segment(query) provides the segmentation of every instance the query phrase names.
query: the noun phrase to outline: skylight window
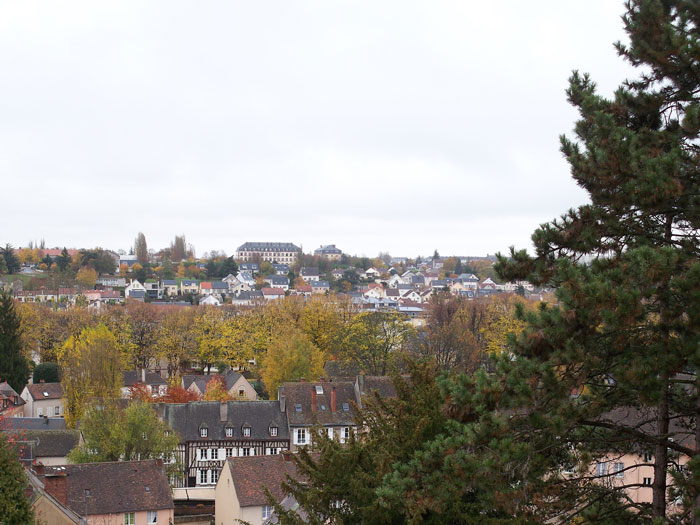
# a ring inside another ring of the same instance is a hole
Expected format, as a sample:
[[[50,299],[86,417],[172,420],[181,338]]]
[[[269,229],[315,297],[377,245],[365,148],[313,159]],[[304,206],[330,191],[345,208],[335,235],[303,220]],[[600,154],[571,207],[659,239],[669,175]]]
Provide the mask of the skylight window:
[[[323,388],[321,385],[317,385],[315,386],[316,394],[319,395],[323,395]]]
[[[43,396],[45,397],[49,397],[49,393],[47,391],[43,391]]]
[[[345,411],[349,411],[349,403],[343,403],[343,410]]]
[[[302,412],[302,405],[298,403],[296,404],[295,405],[295,411],[298,412]]]

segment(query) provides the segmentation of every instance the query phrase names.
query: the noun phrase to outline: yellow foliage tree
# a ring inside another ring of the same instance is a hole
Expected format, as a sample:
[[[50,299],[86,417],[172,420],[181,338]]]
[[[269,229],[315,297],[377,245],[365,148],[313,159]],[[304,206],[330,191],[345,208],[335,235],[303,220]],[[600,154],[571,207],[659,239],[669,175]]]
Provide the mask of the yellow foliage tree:
[[[260,376],[271,398],[276,400],[278,387],[286,381],[296,381],[303,377],[314,381],[324,374],[324,355],[301,331],[289,329],[281,332],[274,338],[261,362],[260,369]]]
[[[119,398],[122,381],[122,363],[117,340],[110,330],[105,325],[101,324],[95,327],[87,327],[77,336],[71,336],[59,350],[58,361],[62,371],[61,381],[65,406],[66,425],[72,429],[83,416],[87,401],[90,397],[99,398]]]
[[[91,288],[94,287],[98,276],[97,272],[93,268],[87,267],[82,267],[78,272],[76,276],[76,281],[85,287]]]

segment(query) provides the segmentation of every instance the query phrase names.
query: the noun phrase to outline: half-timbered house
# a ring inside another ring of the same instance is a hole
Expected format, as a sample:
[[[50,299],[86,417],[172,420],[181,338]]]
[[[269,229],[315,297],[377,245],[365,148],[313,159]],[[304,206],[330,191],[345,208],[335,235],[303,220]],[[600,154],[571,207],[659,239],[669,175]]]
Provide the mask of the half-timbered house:
[[[216,485],[220,471],[228,457],[243,457],[278,454],[289,449],[289,431],[286,415],[282,412],[278,401],[200,401],[183,404],[157,404],[158,414],[180,438],[177,455],[177,459],[182,467],[181,475],[170,480],[174,487],[199,487]]]

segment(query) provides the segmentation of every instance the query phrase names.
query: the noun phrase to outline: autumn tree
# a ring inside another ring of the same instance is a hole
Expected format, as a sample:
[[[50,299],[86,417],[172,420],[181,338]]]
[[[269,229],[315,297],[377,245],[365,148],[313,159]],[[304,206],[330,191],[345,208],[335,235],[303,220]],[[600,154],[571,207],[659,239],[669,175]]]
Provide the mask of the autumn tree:
[[[347,363],[357,364],[369,375],[387,375],[391,364],[413,335],[413,327],[397,312],[386,312],[372,311],[358,314],[349,322],[340,339],[339,346],[339,359]]]
[[[185,367],[187,363],[196,358],[197,350],[197,345],[194,326],[195,309],[187,308],[169,312],[162,319],[159,325],[156,342],[157,356],[168,361],[168,377],[178,373]]]
[[[94,288],[98,275],[95,269],[86,266],[79,270],[76,276],[76,281],[81,285],[86,288]]]
[[[468,370],[472,371],[482,363],[484,358],[484,349],[481,343],[481,333],[485,324],[486,306],[483,300],[469,301],[463,298],[454,296],[446,292],[440,292],[433,296],[427,306],[427,317],[425,326],[414,343],[417,353],[432,360],[438,368],[447,370],[456,369]]]
[[[184,234],[179,236],[176,235],[173,241],[170,246],[170,256],[173,262],[178,262],[184,259],[188,258],[187,246]]]
[[[22,351],[21,324],[15,308],[15,302],[11,295],[0,288],[0,378],[8,383],[16,392],[21,392],[29,377],[29,367],[27,359]]]
[[[117,339],[104,324],[93,327],[87,327],[77,336],[71,336],[60,349],[58,357],[62,372],[61,380],[65,410],[66,423],[71,429],[81,419],[89,397],[110,399],[120,397],[120,389],[122,382],[122,362]]]
[[[294,328],[279,332],[271,343],[260,364],[260,376],[267,390],[272,398],[276,398],[278,386],[287,381],[297,381],[301,378],[316,380],[323,375],[324,356],[320,350],[314,346],[304,334]]]
[[[135,301],[128,303],[125,308],[126,317],[125,318],[131,339],[131,343],[128,348],[130,353],[127,357],[127,364],[133,369],[149,368],[157,353],[157,346],[158,336],[162,314],[157,307],[147,303]]]
[[[134,249],[138,262],[143,265],[149,262],[149,257],[148,248],[145,236],[143,233],[139,232],[135,240],[134,245]]]
[[[131,461],[153,459],[164,459],[169,473],[177,472],[177,466],[169,461],[174,455],[179,441],[177,435],[171,431],[167,425],[159,419],[152,405],[142,402],[136,401],[131,403],[124,409],[113,402],[94,404],[87,409],[80,428],[85,441],[69,454],[69,459],[75,463],[103,462],[108,461]]]
[[[228,401],[233,399],[227,390],[225,379],[222,375],[217,375],[207,382],[206,389],[203,399],[206,401]]]

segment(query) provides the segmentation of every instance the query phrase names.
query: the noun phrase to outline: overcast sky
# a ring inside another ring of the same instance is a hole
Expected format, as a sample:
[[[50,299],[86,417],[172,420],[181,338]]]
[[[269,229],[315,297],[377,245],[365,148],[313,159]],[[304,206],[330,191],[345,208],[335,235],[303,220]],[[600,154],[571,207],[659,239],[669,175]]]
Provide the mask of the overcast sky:
[[[538,225],[586,201],[586,194],[576,186],[559,151],[558,134],[570,132],[577,115],[564,99],[567,79],[573,69],[590,72],[604,94],[610,95],[622,79],[634,75],[615,53],[612,43],[623,38],[621,0],[458,1],[281,1],[277,2],[187,1],[44,2],[0,0],[0,242],[21,246],[44,237],[48,246],[128,248],[141,230],[152,249],[167,246],[175,234],[183,233],[200,254],[216,248],[231,254],[245,241],[290,241],[309,250],[331,242],[350,254],[428,255],[436,248],[443,254],[477,255],[531,246],[530,235]]]

